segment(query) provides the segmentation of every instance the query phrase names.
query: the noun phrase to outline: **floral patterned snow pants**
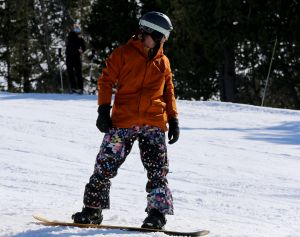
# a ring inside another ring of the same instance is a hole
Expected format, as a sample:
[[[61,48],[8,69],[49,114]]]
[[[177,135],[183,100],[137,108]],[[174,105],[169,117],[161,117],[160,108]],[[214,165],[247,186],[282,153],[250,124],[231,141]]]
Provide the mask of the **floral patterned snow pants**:
[[[141,127],[137,126],[133,126],[132,128],[114,128],[105,134],[101,147],[96,159],[94,172],[85,188],[84,197],[84,205],[91,207],[100,207],[107,210],[110,206],[109,201],[109,193],[111,184],[110,179],[116,176],[118,168],[121,166],[130,152],[135,140],[138,140],[142,163],[147,172],[148,181],[146,186],[147,196],[147,206],[146,211],[154,208],[165,214],[173,214],[173,201],[171,192],[166,184],[168,184],[166,176],[168,172],[168,163],[167,152],[164,133],[160,128],[151,126],[145,126]]]

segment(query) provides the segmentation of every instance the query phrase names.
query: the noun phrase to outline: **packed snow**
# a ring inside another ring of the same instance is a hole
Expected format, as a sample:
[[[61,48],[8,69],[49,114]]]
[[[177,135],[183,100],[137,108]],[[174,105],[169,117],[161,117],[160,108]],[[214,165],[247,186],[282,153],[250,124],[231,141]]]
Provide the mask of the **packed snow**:
[[[175,212],[175,216],[169,216],[166,229],[189,231],[203,229],[210,230],[209,237],[300,237],[300,111],[275,109],[228,103],[214,102],[178,101],[178,105],[181,134],[179,141],[172,145],[168,145],[168,154],[170,162],[169,184],[173,193]],[[97,116],[97,96],[81,95],[38,94],[15,94],[1,92],[0,100],[0,236],[30,237],[77,236],[135,237],[166,236],[161,233],[142,233],[111,230],[86,229],[59,227],[48,227],[37,224],[32,217],[33,214],[40,214],[50,219],[69,221],[72,213],[81,210],[84,187],[93,171],[93,167],[103,136],[96,128],[95,123]],[[119,171],[118,176],[112,180],[111,197],[111,210],[104,210],[104,224],[140,226],[145,216],[146,194],[145,190],[146,173],[141,164],[137,143]]]

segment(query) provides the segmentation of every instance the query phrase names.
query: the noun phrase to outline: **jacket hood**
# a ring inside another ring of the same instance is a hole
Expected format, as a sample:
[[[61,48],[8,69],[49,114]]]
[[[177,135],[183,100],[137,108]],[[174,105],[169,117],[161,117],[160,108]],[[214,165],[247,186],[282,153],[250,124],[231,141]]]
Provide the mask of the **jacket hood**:
[[[142,40],[135,36],[133,36],[127,43],[127,45],[129,45],[137,49],[145,58],[149,59],[147,52],[145,49],[144,42],[143,44]],[[152,59],[155,59],[161,57],[163,54],[163,44],[160,44],[160,46],[154,58]]]

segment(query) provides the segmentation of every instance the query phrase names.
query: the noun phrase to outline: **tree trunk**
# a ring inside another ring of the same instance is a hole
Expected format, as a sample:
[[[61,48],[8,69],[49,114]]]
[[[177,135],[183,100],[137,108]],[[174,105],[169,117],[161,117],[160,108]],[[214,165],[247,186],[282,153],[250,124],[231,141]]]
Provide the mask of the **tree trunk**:
[[[31,67],[30,63],[29,46],[28,47],[29,42],[29,38],[27,36],[24,40],[23,59],[24,66],[22,68],[21,73],[22,71],[23,85],[23,90],[25,93],[29,93],[31,90],[30,75]]]
[[[33,2],[29,1],[24,4],[24,18],[26,22],[25,21],[24,28],[24,35],[23,42],[19,45],[23,48],[20,49],[22,53],[21,54],[21,63],[23,64],[21,67],[21,71],[20,73],[23,79],[23,91],[26,93],[30,92],[31,90],[30,74],[31,70],[30,55],[30,37],[29,20],[31,12],[29,8],[33,6]]]
[[[233,45],[226,45],[223,52],[224,54],[224,60],[223,71],[221,75],[220,82],[221,101],[230,102],[236,102],[235,94],[236,90],[235,79],[236,79],[235,70],[235,64],[234,49]]]
[[[7,46],[7,56],[6,60],[7,66],[7,90],[11,92],[13,91],[13,84],[11,74],[11,58],[10,54],[11,56],[10,48],[11,47]]]
[[[48,15],[45,4],[44,0],[39,0],[40,3],[42,15],[42,26],[44,38],[43,42],[44,48],[44,52],[46,56],[47,65],[48,69],[48,73],[52,75],[54,74],[54,66],[52,62],[51,61],[50,48],[50,44],[51,38],[50,40],[51,34],[50,36],[49,29],[47,19]]]

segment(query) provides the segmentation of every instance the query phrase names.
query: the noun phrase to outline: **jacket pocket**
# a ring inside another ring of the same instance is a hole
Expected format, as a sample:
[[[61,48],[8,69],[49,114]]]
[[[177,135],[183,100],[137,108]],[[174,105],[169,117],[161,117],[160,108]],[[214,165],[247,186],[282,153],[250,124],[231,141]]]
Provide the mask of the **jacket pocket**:
[[[157,116],[161,115],[165,112],[166,108],[166,103],[165,103],[162,101],[158,99],[159,100],[152,100],[151,103],[150,107],[148,108],[147,113],[153,116]]]
[[[137,94],[131,94],[127,95],[116,95],[113,107],[112,115],[113,121],[118,122],[116,123],[127,121],[132,119],[132,118],[137,116],[138,112],[138,106],[136,102],[137,100]]]
[[[133,93],[135,94],[125,94],[121,95],[117,94],[115,97],[114,104],[118,106],[119,105],[131,105],[136,104],[136,101],[139,97],[137,93]]]

